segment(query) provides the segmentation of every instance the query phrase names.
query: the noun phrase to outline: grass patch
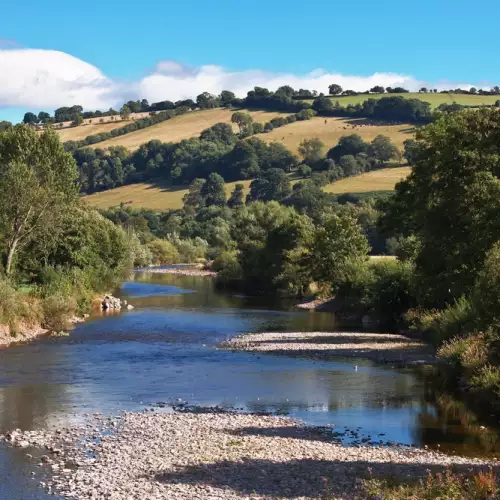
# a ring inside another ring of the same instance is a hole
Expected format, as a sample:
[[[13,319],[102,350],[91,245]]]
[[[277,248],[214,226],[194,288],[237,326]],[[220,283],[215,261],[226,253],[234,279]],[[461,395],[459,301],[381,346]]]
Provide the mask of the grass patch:
[[[84,201],[95,208],[102,209],[118,206],[122,203],[136,207],[160,211],[182,208],[183,204],[182,199],[189,189],[185,186],[169,186],[161,183],[142,183],[132,184],[85,196]],[[401,167],[377,170],[354,177],[343,179],[324,187],[325,192],[342,195],[348,193],[349,198],[356,200],[371,198],[380,198],[389,195],[398,181],[407,176],[410,171],[410,167]],[[226,183],[226,193],[228,197],[234,189],[236,184],[240,183],[244,185],[244,196],[248,194],[252,180],[246,180]],[[291,176],[291,183],[297,182]]]
[[[411,167],[396,167],[377,170],[369,172],[353,177],[345,178],[328,185],[324,188],[326,192],[335,194],[350,193],[364,193],[380,191],[390,191],[394,190],[395,184],[409,175]]]
[[[268,133],[259,134],[255,136],[267,142],[280,142],[292,151],[296,153],[301,142],[305,139],[318,138],[324,143],[327,149],[336,145],[342,136],[354,134],[359,134],[365,141],[370,142],[378,135],[388,136],[395,145],[402,151],[403,143],[406,139],[412,138],[415,130],[414,126],[406,124],[391,125],[362,118],[314,117],[310,120],[298,121],[273,130]]]
[[[97,193],[84,197],[84,200],[90,205],[96,208],[104,209],[120,205],[123,202],[139,208],[144,208],[161,211],[182,208],[183,204],[182,199],[188,191],[186,186],[175,187],[158,184],[141,183],[137,184],[133,184]],[[234,189],[236,184],[240,183],[244,185],[244,194],[248,194],[251,180],[239,181],[226,184],[226,193],[228,197]]]
[[[107,148],[111,146],[123,146],[133,151],[143,144],[155,139],[164,142],[177,142],[194,137],[198,137],[202,131],[218,123],[231,123],[231,117],[235,109],[217,108],[215,109],[197,111],[174,117],[171,119],[161,123],[117,137],[103,141],[88,147],[101,148]],[[279,116],[287,116],[289,113],[284,113],[260,111],[251,111],[243,110],[252,116],[254,121],[263,123]],[[239,128],[234,124],[232,124],[234,131],[237,132]],[[124,126],[126,122],[119,125]]]

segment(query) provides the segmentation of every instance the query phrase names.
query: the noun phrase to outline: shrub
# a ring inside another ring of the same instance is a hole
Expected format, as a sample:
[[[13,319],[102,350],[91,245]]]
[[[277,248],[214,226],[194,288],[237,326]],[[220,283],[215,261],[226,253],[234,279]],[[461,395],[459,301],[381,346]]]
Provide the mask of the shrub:
[[[500,243],[496,243],[487,254],[485,260],[483,267],[476,281],[472,296],[472,300],[478,319],[478,323],[484,327],[494,323],[500,323]]]
[[[147,248],[150,252],[152,256],[152,262],[158,265],[169,264],[173,264],[179,262],[180,256],[179,250],[177,248],[174,244],[167,240],[155,239],[147,244]]]
[[[70,320],[75,314],[77,310],[77,304],[75,299],[61,294],[46,297],[42,302],[42,306],[44,315],[42,326],[55,332],[60,332],[69,328],[71,324]]]
[[[415,291],[413,281],[413,266],[409,264],[396,261],[382,261],[372,265],[375,277],[371,292],[372,302],[372,306],[375,312],[386,326],[392,328],[400,323],[405,312],[416,304]]]
[[[431,328],[432,336],[432,340],[437,346],[444,341],[459,335],[465,335],[473,332],[474,314],[471,302],[466,297],[460,297],[454,304],[447,306],[444,310],[440,312]]]
[[[13,337],[17,332],[21,323],[25,323],[29,326],[39,323],[42,317],[42,312],[37,301],[32,298],[25,296],[13,288],[10,282],[0,277],[0,324],[8,326]]]
[[[476,373],[469,378],[469,385],[473,391],[486,391],[492,393],[496,396],[500,396],[500,367],[488,364],[478,369]]]
[[[243,271],[238,259],[238,251],[224,251],[214,261],[212,265],[212,270],[217,272],[216,282],[216,286],[220,288],[237,288],[243,279]]]
[[[447,341],[441,346],[437,353],[438,358],[451,366],[463,368],[470,370],[474,370],[484,365],[488,359],[488,350],[484,334],[480,334],[470,336],[466,338],[462,337],[457,337]]]
[[[416,481],[405,481],[398,478],[385,479],[371,478],[364,481],[365,497],[370,498],[380,498],[386,500],[433,500],[437,499],[456,500],[464,500],[468,499],[483,500],[497,498],[500,493],[500,485],[495,471],[491,468],[473,473],[453,473],[450,469],[434,474],[429,473],[427,478]]]

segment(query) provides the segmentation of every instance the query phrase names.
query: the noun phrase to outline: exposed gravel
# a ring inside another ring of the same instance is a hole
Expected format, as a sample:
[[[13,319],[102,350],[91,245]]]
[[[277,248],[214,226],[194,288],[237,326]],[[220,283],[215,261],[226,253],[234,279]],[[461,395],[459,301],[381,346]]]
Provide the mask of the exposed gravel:
[[[379,362],[409,365],[435,362],[432,350],[428,345],[401,335],[376,333],[334,332],[268,332],[266,333],[253,333],[241,335],[220,344],[220,348],[239,350],[273,353],[327,360],[337,358],[363,358]]]
[[[14,337],[11,335],[9,325],[0,325],[0,348],[2,348],[19,343],[28,342],[49,333],[48,329],[45,329],[38,325],[31,326],[21,324],[18,328]]]
[[[215,277],[218,273],[211,271],[202,269],[194,267],[187,267],[185,268],[168,268],[162,269],[150,268],[138,269],[139,272],[158,273],[168,274],[189,276],[210,277]]]
[[[336,442],[330,430],[307,428],[288,418],[229,413],[145,413],[124,413],[112,419],[94,415],[86,425],[51,432],[41,431],[24,432],[14,431],[3,438],[13,445],[35,454],[31,447],[45,448],[45,455],[32,459],[36,475],[41,471],[36,466],[52,471],[52,479],[42,481],[41,486],[66,498],[85,499],[211,500],[220,499],[261,499],[364,498],[361,478],[366,477],[370,468],[373,477],[395,475],[403,478],[423,476],[452,465],[465,470],[486,468],[488,463],[482,460],[449,456],[431,451],[402,447],[344,447]]]

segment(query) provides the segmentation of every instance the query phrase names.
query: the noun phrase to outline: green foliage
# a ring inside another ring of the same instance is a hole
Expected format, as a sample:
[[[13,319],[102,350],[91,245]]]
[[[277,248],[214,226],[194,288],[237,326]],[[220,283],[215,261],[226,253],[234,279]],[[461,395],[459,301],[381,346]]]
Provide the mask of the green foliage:
[[[180,261],[180,254],[178,249],[174,244],[167,240],[154,239],[147,244],[147,247],[151,254],[152,258],[152,263],[156,265],[174,264]]]
[[[325,144],[322,141],[316,138],[306,139],[301,142],[298,149],[299,153],[303,158],[304,162],[308,164],[308,165],[312,165],[317,162],[323,157]]]
[[[340,280],[345,270],[345,265],[349,262],[366,259],[369,249],[368,242],[355,218],[348,215],[341,217],[337,215],[332,215],[325,220],[321,226],[317,228],[310,248],[309,263],[313,279],[323,285],[331,285]]]
[[[202,185],[200,193],[204,200],[205,206],[220,206],[225,205],[226,201],[225,185],[224,180],[219,174],[215,173],[211,173],[208,177],[207,181]]]
[[[303,164],[298,167],[297,172],[301,177],[306,178],[310,178],[312,175],[312,169],[309,165]]]
[[[237,208],[243,206],[245,202],[244,197],[244,191],[243,193],[244,185],[242,184],[236,184],[234,190],[231,194],[229,199],[227,203],[230,208]]]
[[[392,160],[399,158],[399,152],[397,148],[391,141],[388,137],[381,135],[377,135],[370,144],[368,151],[369,155],[375,160],[379,167],[382,167]]]
[[[413,282],[413,269],[411,265],[394,261],[369,262],[358,259],[348,259],[333,288],[336,292],[336,299],[340,302],[342,309],[358,315],[368,314],[378,319],[383,327],[394,330],[399,326],[405,313],[416,304]]]
[[[353,135],[345,136],[341,137],[337,145],[330,149],[327,154],[327,157],[337,162],[344,156],[349,155],[355,156],[362,153],[367,153],[369,149],[369,144],[364,141],[358,134],[351,134]]]
[[[500,484],[495,471],[491,469],[470,473],[453,473],[450,469],[434,474],[429,473],[426,479],[403,481],[399,478],[385,479],[371,478],[364,481],[364,498],[380,498],[386,500],[434,500],[438,499],[455,500],[487,500],[497,498],[500,493]]]
[[[300,295],[306,289],[310,282],[309,270],[302,265],[307,251],[307,246],[313,231],[312,223],[308,217],[298,215],[293,209],[285,207],[275,202],[266,203],[256,202],[248,206],[240,208],[234,215],[232,234],[236,247],[236,251],[221,254],[214,262],[215,268],[219,270],[218,281],[219,286],[237,286],[253,292],[262,294],[279,293],[287,295]]]
[[[41,321],[43,314],[37,302],[27,297],[23,297],[21,293],[17,291],[9,280],[0,277],[0,325],[7,325],[12,336],[16,335],[22,322],[28,326],[35,325]]]
[[[0,133],[0,234],[3,238],[2,257],[6,274],[11,274],[15,265],[18,252],[35,241],[55,241],[60,234],[62,221],[68,208],[75,202],[77,194],[77,171],[75,163],[71,155],[65,152],[56,133],[48,130],[39,135],[28,126],[19,125]]]
[[[495,243],[486,255],[483,267],[478,276],[472,294],[472,300],[477,317],[478,323],[483,327],[494,324],[500,325],[500,243]]]
[[[470,294],[488,251],[497,240],[500,233],[500,221],[497,215],[500,209],[500,182],[497,177],[500,166],[500,116],[496,110],[482,109],[444,115],[436,122],[420,130],[417,135],[420,150],[417,161],[409,177],[397,185],[395,197],[389,205],[387,215],[381,220],[385,229],[405,234],[417,234],[421,245],[416,261],[421,300],[424,305],[432,307],[446,305],[461,296]]]
[[[281,201],[291,194],[291,189],[289,181],[284,171],[278,168],[270,168],[250,184],[250,193],[247,201],[272,201],[270,200]]]
[[[416,164],[418,157],[420,151],[421,145],[420,143],[413,139],[408,139],[403,142],[404,148],[403,157],[407,160],[408,165],[412,166]]]

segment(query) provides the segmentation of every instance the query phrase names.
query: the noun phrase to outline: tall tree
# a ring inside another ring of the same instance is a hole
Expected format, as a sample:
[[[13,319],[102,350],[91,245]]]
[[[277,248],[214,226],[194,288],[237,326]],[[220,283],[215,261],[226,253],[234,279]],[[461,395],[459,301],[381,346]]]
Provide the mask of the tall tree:
[[[341,86],[337,84],[332,84],[328,86],[330,95],[337,95],[341,94],[343,90]]]
[[[311,139],[304,139],[300,144],[298,150],[299,154],[303,157],[304,161],[309,165],[313,164],[320,160],[323,157],[325,144],[317,138],[313,138]]]
[[[17,252],[35,239],[53,238],[57,237],[57,231],[63,215],[71,204],[76,201],[78,192],[77,181],[78,173],[74,159],[70,153],[66,153],[57,133],[47,130],[39,135],[29,127],[22,125],[17,125],[0,134],[0,236],[3,240],[5,249],[3,257],[4,268],[7,275],[12,273]]]
[[[212,172],[209,176],[207,180],[203,185],[201,189],[201,196],[204,198],[206,206],[221,206],[225,205],[226,201],[226,196],[224,179],[220,175],[216,173]]]
[[[366,259],[369,249],[368,242],[355,218],[346,214],[342,216],[334,215],[330,216],[316,231],[310,248],[309,261],[312,271],[312,277],[319,283],[330,285],[341,278],[347,263],[356,260]]]
[[[28,124],[34,124],[38,123],[38,116],[31,112],[26,112],[23,119],[23,123]]]
[[[120,110],[120,115],[123,121],[124,120],[128,120],[130,116],[131,112],[131,111],[128,105],[124,104]]]
[[[283,170],[278,168],[271,168],[266,171],[258,178],[253,181],[250,186],[250,193],[248,197],[250,201],[269,201],[273,200],[277,201],[281,201],[291,194],[291,189],[288,178]]]
[[[235,185],[235,188],[231,194],[229,199],[227,203],[230,208],[236,208],[244,205],[244,185],[240,183],[239,183]]]
[[[252,116],[248,113],[247,113],[239,111],[234,113],[233,112],[231,119],[232,123],[234,123],[238,126],[240,134],[245,131],[245,129],[249,127],[252,124],[253,120]]]
[[[416,260],[416,268],[419,278],[421,298],[429,307],[441,306],[469,293],[482,266],[487,252],[500,237],[500,115],[496,109],[481,109],[476,111],[465,111],[442,115],[439,120],[417,132],[418,152],[411,175],[396,186],[396,193],[382,222],[384,227],[403,234],[416,234],[422,242]]]

